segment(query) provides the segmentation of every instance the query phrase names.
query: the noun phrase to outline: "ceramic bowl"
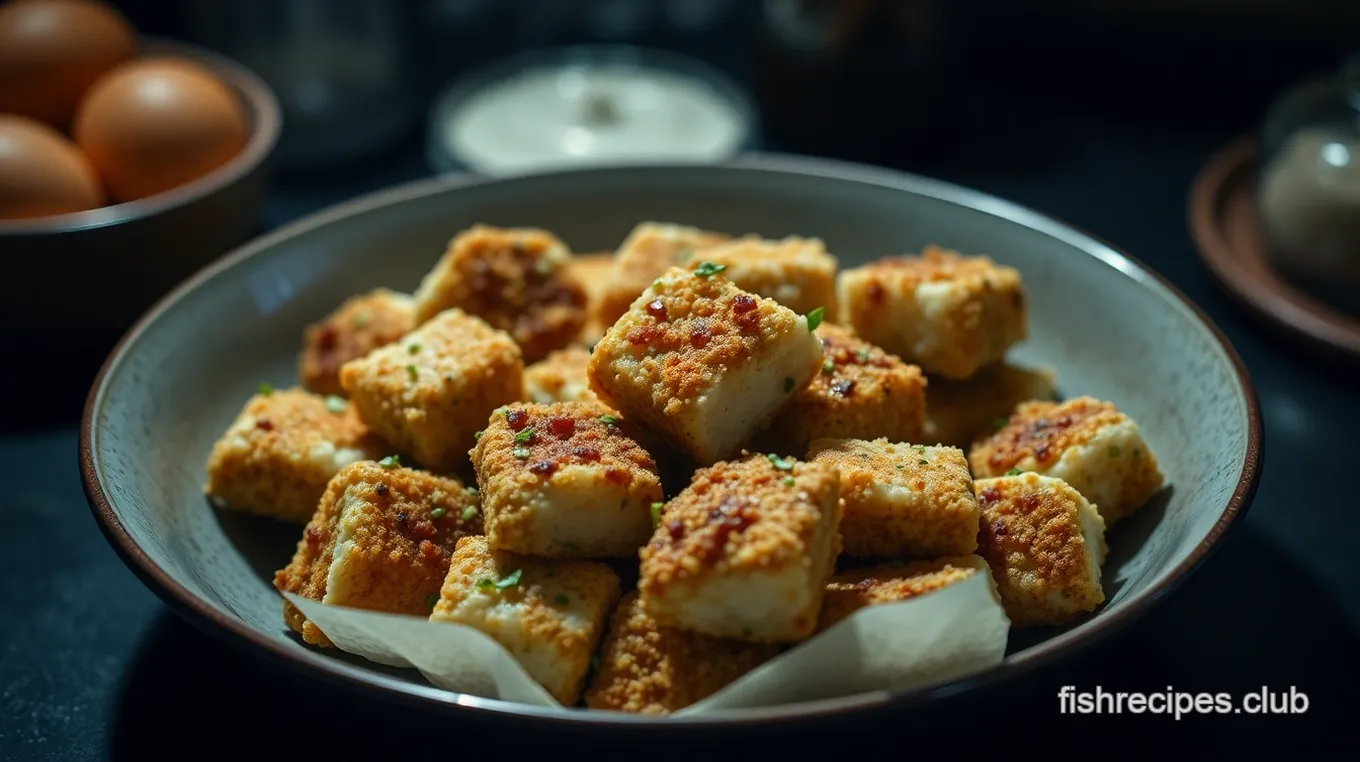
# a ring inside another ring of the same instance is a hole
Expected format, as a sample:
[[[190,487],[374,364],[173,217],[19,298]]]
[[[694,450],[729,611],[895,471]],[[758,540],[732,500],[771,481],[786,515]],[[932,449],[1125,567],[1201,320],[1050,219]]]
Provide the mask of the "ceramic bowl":
[[[1237,354],[1201,311],[1144,266],[1089,236],[1007,202],[933,180],[870,168],[805,159],[759,156],[710,167],[635,167],[576,170],[501,180],[437,179],[390,190],[323,212],[255,241],[204,270],[167,296],[132,329],[108,360],[87,400],[80,449],[84,483],[97,520],[129,566],[176,609],[211,631],[335,682],[444,710],[486,713],[536,721],[633,726],[661,721],[620,714],[530,707],[435,689],[414,673],[393,671],[303,646],[284,625],[270,575],[288,561],[300,530],[210,508],[201,491],[210,446],[261,382],[292,384],[302,329],[350,295],[378,286],[411,291],[456,231],[476,223],[553,229],[578,251],[610,249],[640,220],[680,221],[726,232],[820,236],[844,266],[937,243],[971,253],[983,253],[1021,269],[1031,295],[1031,337],[1012,351],[1016,361],[1056,368],[1061,392],[1109,398],[1139,422],[1171,485],[1152,504],[1111,531],[1105,578],[1107,603],[1100,612],[1063,629],[1015,630],[1003,665],[966,681],[902,693],[885,692],[665,722],[698,725],[785,721],[908,705],[1010,677],[1065,655],[1129,624],[1193,571],[1244,512],[1255,489],[1261,456],[1261,419],[1254,393]]]

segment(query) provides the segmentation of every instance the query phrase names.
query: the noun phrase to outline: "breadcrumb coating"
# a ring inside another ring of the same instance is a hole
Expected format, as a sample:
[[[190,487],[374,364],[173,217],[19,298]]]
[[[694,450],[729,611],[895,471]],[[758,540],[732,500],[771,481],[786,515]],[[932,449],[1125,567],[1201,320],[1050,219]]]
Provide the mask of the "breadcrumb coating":
[[[822,439],[814,441],[808,455],[810,461],[835,467],[839,473],[843,513],[840,530],[845,554],[865,558],[934,558],[968,554],[976,551],[980,512],[964,452],[953,447],[910,445],[881,438],[871,441],[844,439]]]
[[[706,231],[690,226],[668,223],[642,222],[631,231],[616,252],[614,267],[598,303],[595,319],[606,329],[621,317],[650,283],[670,268],[688,262],[695,250],[730,239],[726,234]]]
[[[380,288],[362,295],[351,297],[324,319],[307,327],[304,336],[304,346],[299,358],[299,377],[304,388],[319,394],[340,395],[344,392],[339,380],[339,370],[344,363],[362,357],[372,350],[396,341],[416,327],[414,303],[411,296]]]
[[[602,337],[609,324],[601,321],[601,305],[610,285],[614,268],[614,252],[586,254],[574,254],[568,262],[568,270],[583,287],[587,298],[586,320],[576,341],[590,347]]]
[[[610,628],[602,647],[599,669],[584,699],[588,708],[654,715],[670,714],[705,699],[780,653],[780,646],[709,636],[660,625],[648,615],[638,592],[634,591],[626,595],[612,616]]]
[[[663,624],[717,636],[761,642],[793,642],[808,636],[814,628],[826,578],[831,568],[839,512],[839,475],[832,466],[756,454],[698,469],[690,486],[661,509],[653,538],[641,552],[639,589],[649,613]]]
[[[352,405],[341,399],[328,399],[297,387],[253,395],[221,438],[213,446],[207,464],[206,494],[229,508],[300,524],[308,522],[332,477],[349,463],[384,455],[387,448],[358,417]]]
[[[954,380],[938,377],[928,378],[925,433],[925,440],[967,449],[980,436],[992,433],[1001,426],[1017,405],[1027,401],[1046,401],[1056,399],[1055,372],[1045,369],[1032,369],[1001,362],[985,366],[966,380]]]
[[[392,613],[425,616],[430,612],[449,566],[452,552],[459,539],[482,531],[478,497],[457,480],[403,467],[385,467],[371,460],[349,465],[332,479],[304,532],[290,564],[275,574],[275,588],[327,604]],[[332,645],[325,635],[293,605],[284,601],[285,622],[309,643],[326,648]]]
[[[605,630],[606,622],[620,595],[620,579],[606,564],[589,561],[550,561],[491,549],[485,537],[466,537],[459,541],[430,621],[456,623],[478,629],[505,647],[535,680],[565,706],[577,705],[592,656]]]
[[[484,500],[488,539],[493,548],[547,557],[632,557],[652,534],[651,506],[662,499],[662,486],[654,458],[639,442],[644,436],[637,426],[595,403],[570,402],[545,404],[512,404],[493,415],[470,455]]]
[[[1007,348],[1027,337],[1027,300],[1019,272],[982,256],[966,256],[930,245],[920,255],[888,258],[840,273],[838,292],[844,321],[864,339],[931,373],[954,379],[966,379],[979,369],[1002,358]]]
[[[827,252],[822,239],[791,236],[776,240],[768,240],[752,234],[701,248],[684,266],[691,269],[706,261],[727,266],[725,276],[743,290],[773,299],[801,315],[822,306],[831,317],[837,315],[836,287],[837,259]]]
[[[1137,425],[1111,403],[1084,396],[1062,402],[1039,401],[1020,404],[1002,428],[973,445],[969,457],[974,474],[980,477],[999,476],[1014,468],[1043,474],[1064,480],[1094,504],[1108,525],[1134,512],[1148,501],[1164,482],[1155,454],[1143,440]]]
[[[993,572],[1004,608],[1014,626],[1060,625],[1085,612],[1093,611],[1104,602],[1100,568],[1107,551],[1104,535],[1105,525],[1099,514],[1075,489],[1058,479],[1027,473],[1019,475],[979,480],[974,485],[982,512],[977,553],[987,560]]]
[[[365,422],[400,451],[411,455],[421,464],[435,471],[452,471],[465,464],[476,433],[494,408],[519,400],[523,394],[523,363],[520,349],[507,334],[456,308],[443,312],[397,342],[341,367],[341,381]]]
[[[868,606],[903,601],[933,592],[982,572],[991,580],[991,572],[985,560],[975,554],[931,560],[887,563],[870,567],[851,570],[835,575],[828,584],[818,625],[818,632],[829,629],[857,611]],[[995,583],[993,579],[990,583],[995,591]]]
[[[524,373],[526,401],[543,404],[554,402],[598,402],[598,397],[590,389],[586,371],[591,355],[590,350],[578,345],[551,352],[546,358],[527,367]]]
[[[574,341],[582,330],[586,317],[587,298],[585,289],[570,266],[570,251],[564,243],[549,232],[527,228],[498,228],[478,224],[458,234],[434,269],[424,277],[414,296],[418,321],[423,322],[450,308],[459,308],[508,333],[520,347],[526,362],[532,362]]]
[[[848,329],[823,322],[816,332],[822,344],[823,365],[807,387],[798,392],[788,406],[782,409],[760,440],[767,450],[803,454],[811,442],[819,438],[889,439],[900,442],[920,442],[923,437],[928,383],[918,367],[904,363],[899,358],[855,337]]]

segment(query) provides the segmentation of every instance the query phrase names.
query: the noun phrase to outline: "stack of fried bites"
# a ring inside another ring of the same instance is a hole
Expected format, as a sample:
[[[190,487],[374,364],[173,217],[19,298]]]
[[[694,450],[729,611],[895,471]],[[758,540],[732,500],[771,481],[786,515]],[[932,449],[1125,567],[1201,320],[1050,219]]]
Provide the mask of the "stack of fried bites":
[[[1135,424],[1111,405],[1091,398],[1054,402],[1051,376],[1006,365],[1005,352],[1027,335],[1026,298],[1018,272],[989,260],[936,249],[844,270],[820,239],[739,237],[673,224],[642,223],[613,254],[573,257],[564,242],[546,231],[475,226],[459,234],[413,295],[380,289],[353,297],[306,331],[297,388],[259,390],[211,452],[206,492],[225,507],[306,525],[291,563],[275,575],[277,589],[323,603],[427,618],[474,628],[497,640],[561,704],[652,714],[670,713],[704,699],[781,652],[870,605],[905,600],[979,574],[987,575],[1014,625],[1057,625],[1100,606],[1105,526],[1145,503],[1163,479]],[[331,646],[326,634],[286,602],[284,620],[310,645]]]

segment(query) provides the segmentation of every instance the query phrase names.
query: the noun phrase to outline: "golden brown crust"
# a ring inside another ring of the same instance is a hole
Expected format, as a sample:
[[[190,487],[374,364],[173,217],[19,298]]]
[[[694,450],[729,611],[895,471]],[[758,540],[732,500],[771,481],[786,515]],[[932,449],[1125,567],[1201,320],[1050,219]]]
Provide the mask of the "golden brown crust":
[[[328,604],[401,614],[428,615],[445,576],[453,549],[460,538],[482,532],[482,520],[477,496],[457,480],[403,467],[387,468],[369,460],[347,466],[332,479],[302,536],[291,563],[274,575],[275,588]],[[322,632],[290,604],[285,604],[285,620],[309,643],[325,647],[332,645]],[[337,542],[342,535],[353,544],[344,554],[344,591],[328,591]]]
[[[328,400],[298,387],[251,396],[226,433],[214,444],[208,460],[205,493],[231,508],[300,524],[308,521],[331,478],[348,462],[385,454],[386,446],[372,434],[351,405],[342,400]]]
[[[835,280],[838,264],[836,258],[826,251],[824,243],[820,239],[791,236],[771,241],[754,235],[749,235],[699,248],[684,266],[692,270],[704,261],[727,266],[726,277],[743,290],[775,300],[794,311],[803,314],[821,306],[829,316],[837,315]]]
[[[851,570],[835,575],[828,584],[818,625],[818,631],[825,631],[857,611],[868,606],[901,601],[921,596],[966,579],[979,572],[988,573],[985,561],[977,556],[967,556],[901,563],[888,563],[871,567]]]
[[[319,394],[343,395],[338,372],[344,363],[362,357],[372,350],[396,341],[416,327],[414,305],[409,296],[380,288],[347,300],[323,320],[305,328],[304,346],[299,359],[299,377],[304,388]]]
[[[980,476],[999,476],[1026,458],[1033,458],[1041,468],[1055,461],[1069,448],[1087,444],[1102,427],[1123,422],[1127,418],[1111,404],[1086,395],[1065,402],[1033,401],[1018,405],[1004,426],[990,436],[976,443],[971,450],[969,457],[975,472]]]
[[[545,404],[552,402],[598,402],[598,398],[589,387],[587,368],[591,355],[587,348],[576,345],[564,349],[554,351],[542,360],[527,367],[524,374],[527,401]]]
[[[432,272],[427,275],[415,295],[417,318],[421,323],[448,309],[456,307],[479,317],[497,329],[506,331],[520,346],[526,361],[532,362],[574,341],[585,324],[587,299],[585,288],[569,265],[570,252],[563,242],[546,231],[526,228],[497,228],[478,224],[458,234]]]
[[[614,266],[614,252],[604,252],[588,254],[574,254],[568,264],[568,269],[584,289],[587,297],[586,320],[576,341],[588,346],[592,345],[602,337],[608,325],[601,320],[602,313],[601,304],[611,283]]]
[[[668,268],[686,263],[695,250],[727,240],[727,235],[681,225],[645,222],[636,226],[620,246],[616,254],[614,268],[599,301],[595,318],[606,329],[625,313],[642,292]]]
[[[659,625],[646,611],[637,591],[626,595],[612,616],[609,632],[602,647],[599,669],[585,697],[588,708],[654,715],[669,714],[703,700],[780,653],[780,646],[714,637]]]

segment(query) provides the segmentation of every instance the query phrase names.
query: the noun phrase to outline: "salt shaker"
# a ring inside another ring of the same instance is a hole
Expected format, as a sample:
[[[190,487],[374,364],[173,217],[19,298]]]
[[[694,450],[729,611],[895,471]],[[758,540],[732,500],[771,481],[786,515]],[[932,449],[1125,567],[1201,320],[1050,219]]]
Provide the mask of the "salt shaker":
[[[1262,127],[1257,206],[1270,263],[1283,278],[1342,311],[1360,314],[1360,54],[1348,60],[1334,76],[1309,82],[1287,93],[1275,103]]]

